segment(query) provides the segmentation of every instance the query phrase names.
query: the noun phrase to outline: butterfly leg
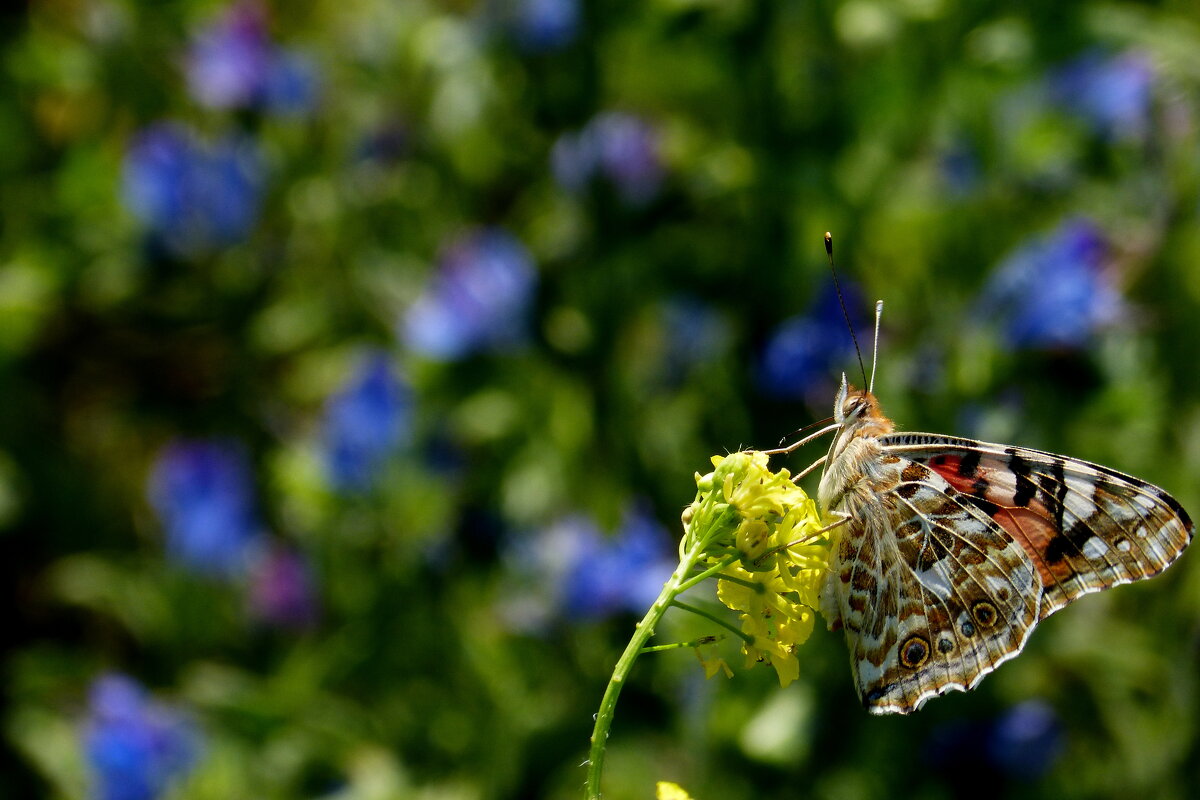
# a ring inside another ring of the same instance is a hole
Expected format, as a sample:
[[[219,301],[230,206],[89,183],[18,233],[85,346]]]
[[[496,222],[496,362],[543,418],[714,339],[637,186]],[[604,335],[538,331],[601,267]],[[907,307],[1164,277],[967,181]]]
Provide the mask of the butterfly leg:
[[[809,541],[818,536],[833,530],[846,524],[851,520],[852,516],[842,511],[831,510],[827,516],[837,517],[836,521],[818,530],[804,541]]]
[[[801,480],[812,472],[818,467],[824,464],[827,460],[827,456],[822,456],[792,478],[793,483],[797,482]]]
[[[781,455],[793,452],[804,445],[809,443],[827,434],[837,430],[841,427],[841,423],[834,423],[823,428],[785,447],[762,451],[768,455]]]
[[[792,541],[774,548],[761,555],[754,563],[757,565],[767,558],[775,554],[795,546],[801,546],[810,544],[822,535],[836,529],[849,522],[851,516],[837,512],[831,512],[831,515],[835,515],[840,517],[837,521],[816,531],[804,538]]]

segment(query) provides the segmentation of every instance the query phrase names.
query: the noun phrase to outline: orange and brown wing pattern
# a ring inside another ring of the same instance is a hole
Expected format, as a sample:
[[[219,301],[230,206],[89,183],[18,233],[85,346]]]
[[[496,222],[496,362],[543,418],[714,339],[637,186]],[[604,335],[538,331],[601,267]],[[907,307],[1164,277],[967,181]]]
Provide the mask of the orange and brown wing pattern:
[[[1172,563],[1188,545],[1195,529],[1187,513],[1173,497],[1154,485],[1100,465],[1040,451],[930,434],[906,433],[879,438],[886,451],[928,466],[979,510],[1010,534],[1024,549],[1039,575],[1043,596],[1038,616],[1040,620],[1084,594],[1156,575]]]

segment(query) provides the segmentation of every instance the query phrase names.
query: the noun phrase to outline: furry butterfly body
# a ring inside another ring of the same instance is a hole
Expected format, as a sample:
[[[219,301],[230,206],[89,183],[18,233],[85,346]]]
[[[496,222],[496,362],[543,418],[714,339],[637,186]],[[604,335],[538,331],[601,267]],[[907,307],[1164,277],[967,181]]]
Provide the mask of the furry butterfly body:
[[[843,382],[835,408],[835,432],[817,494],[823,513],[847,519],[836,532],[830,568],[821,596],[821,610],[832,627],[845,630],[856,687],[863,704],[872,713],[910,713],[931,698],[949,691],[970,689],[999,665],[1019,653],[1037,623],[1079,596],[1158,574],[1178,557],[1193,537],[1193,522],[1178,502],[1158,487],[1099,465],[1035,450],[925,433],[897,433],[872,394],[851,389]]]

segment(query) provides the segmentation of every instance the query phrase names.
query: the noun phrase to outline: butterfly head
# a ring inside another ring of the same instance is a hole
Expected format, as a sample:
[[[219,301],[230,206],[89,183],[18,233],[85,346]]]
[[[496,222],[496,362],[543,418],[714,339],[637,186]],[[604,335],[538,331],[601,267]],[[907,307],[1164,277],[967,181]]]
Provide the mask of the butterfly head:
[[[853,439],[862,436],[879,436],[892,432],[895,424],[882,413],[878,399],[869,391],[858,389],[849,385],[844,374],[834,406],[834,421],[841,426],[835,441],[843,447]]]

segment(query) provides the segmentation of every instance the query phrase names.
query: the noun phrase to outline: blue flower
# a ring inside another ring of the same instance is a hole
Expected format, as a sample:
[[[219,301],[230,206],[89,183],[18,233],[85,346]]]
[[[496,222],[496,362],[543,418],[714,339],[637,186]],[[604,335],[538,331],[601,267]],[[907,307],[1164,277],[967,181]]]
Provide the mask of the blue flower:
[[[323,440],[326,461],[332,483],[338,488],[355,490],[368,488],[376,478],[380,470],[408,434],[412,401],[408,388],[396,374],[387,355],[380,351],[369,355],[345,387],[328,400],[325,411]]]
[[[1054,103],[1085,120],[1099,136],[1110,139],[1139,138],[1145,135],[1150,122],[1155,74],[1148,60],[1134,52],[1111,57],[1091,51],[1060,68],[1049,79],[1050,95]]]
[[[987,743],[987,753],[992,763],[1002,770],[1018,778],[1029,780],[1037,778],[1048,772],[1062,752],[1064,743],[1064,732],[1058,716],[1047,703],[1037,700],[1030,700],[1013,707],[990,727]]]
[[[954,196],[963,196],[968,194],[978,185],[980,178],[980,167],[978,157],[974,149],[967,142],[959,140],[942,150],[938,157],[938,167],[943,182]]]
[[[572,42],[578,34],[581,22],[580,0],[507,0],[502,9],[508,29],[519,46],[527,52],[540,53],[561,49]]]
[[[294,114],[306,112],[315,106],[317,85],[315,65],[306,55],[276,47],[269,39],[264,11],[257,4],[243,3],[232,6],[226,13],[194,36],[186,58],[185,67],[189,92],[198,103],[209,108],[232,109],[260,108],[277,113]]]
[[[807,398],[820,389],[821,402],[827,402],[828,384],[837,381],[842,371],[850,372],[849,365],[855,358],[853,340],[844,318],[835,288],[831,282],[818,295],[807,313],[785,319],[773,332],[765,345],[758,372],[758,383],[767,394],[783,398]],[[852,312],[860,305],[858,289],[852,284],[843,283],[843,292],[847,310],[851,310],[856,330],[864,330],[859,317]]]
[[[149,499],[165,530],[167,553],[171,559],[197,572],[226,577],[243,569],[248,548],[258,539],[259,527],[255,509],[252,473],[244,452],[238,446],[218,441],[188,440],[173,442],[161,452],[150,474],[148,489]]]
[[[984,288],[980,300],[982,317],[999,320],[1004,329],[1006,341],[1010,347],[1051,350],[1076,349],[1085,346],[1098,331],[1119,321],[1126,315],[1125,302],[1104,272],[1107,246],[1101,231],[1087,219],[1075,219],[1062,224],[1054,231],[1020,247],[1000,263]]]
[[[505,349],[522,341],[526,333],[527,318],[533,299],[537,277],[531,256],[519,241],[503,230],[491,228],[475,232],[455,242],[444,252],[434,279],[410,307],[402,320],[400,334],[407,345],[417,353],[438,361],[452,361],[480,351]]]
[[[583,514],[570,514],[543,528],[514,541],[505,551],[514,586],[505,593],[502,614],[513,627],[528,631],[544,630],[555,618],[597,619],[621,612],[643,614],[658,595],[676,564],[669,534],[644,508],[636,507],[626,513],[619,530],[613,535],[606,535],[592,518]]]
[[[174,255],[189,255],[238,242],[246,238],[257,223],[264,183],[263,165],[257,147],[245,138],[227,138],[212,144],[201,143],[189,128],[167,123],[159,123],[144,130],[135,138],[127,152],[123,168],[123,199],[130,210]]]
[[[644,508],[636,508],[626,513],[616,536],[604,537],[593,524],[577,520],[570,524],[577,538],[575,555],[561,579],[562,607],[567,616],[577,619],[591,619],[605,617],[621,611],[637,614],[643,614],[659,594],[675,567],[669,534]]]
[[[193,725],[179,712],[152,701],[141,686],[128,677],[114,674],[101,677],[93,684],[90,694],[89,713],[83,727],[83,747],[94,779],[92,796],[98,800],[153,800],[163,795],[173,781],[185,775],[195,763],[199,747],[199,737]]]
[[[579,192],[595,179],[602,178],[612,186],[623,201],[630,206],[643,206],[656,196],[661,186],[664,174],[656,130],[644,120],[634,115],[621,112],[606,112],[596,116],[579,132],[561,135],[552,149],[551,158],[552,169],[558,183],[568,191]]]
[[[582,192],[596,175],[598,159],[590,138],[581,132],[562,134],[555,142],[551,151],[551,168],[555,179],[561,187],[573,193]]]
[[[251,613],[254,617],[267,623],[287,628],[306,628],[315,623],[318,613],[314,579],[308,562],[300,552],[276,543],[264,549],[255,560],[250,570],[249,603]]]
[[[310,111],[317,106],[319,82],[316,63],[306,54],[292,50],[279,50],[274,52],[262,87],[261,98],[262,105],[267,111],[280,115],[300,116]]]
[[[987,784],[998,790],[1007,781],[1033,781],[1045,775],[1056,763],[1064,748],[1065,734],[1057,714],[1045,701],[1031,700],[1016,705],[995,718],[981,721],[949,723],[934,729],[926,746],[926,760],[941,772],[953,794],[966,796],[977,793],[980,785]]]
[[[689,297],[675,297],[665,302],[660,309],[660,316],[663,329],[665,349],[662,367],[662,375],[668,383],[677,383],[683,380],[694,367],[710,363],[727,350],[730,342],[730,330],[728,322],[715,308]]]

